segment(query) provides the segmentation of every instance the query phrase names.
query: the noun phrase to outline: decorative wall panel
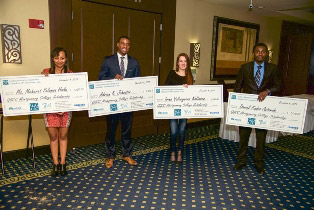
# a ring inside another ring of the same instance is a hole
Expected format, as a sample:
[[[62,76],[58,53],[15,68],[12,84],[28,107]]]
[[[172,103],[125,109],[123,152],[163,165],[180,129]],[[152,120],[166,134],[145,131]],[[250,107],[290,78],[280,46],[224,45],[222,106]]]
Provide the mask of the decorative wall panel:
[[[20,27],[17,25],[15,25],[1,24],[1,39],[2,43],[3,61],[5,63],[12,63],[21,64],[22,62],[21,48],[20,33]]]

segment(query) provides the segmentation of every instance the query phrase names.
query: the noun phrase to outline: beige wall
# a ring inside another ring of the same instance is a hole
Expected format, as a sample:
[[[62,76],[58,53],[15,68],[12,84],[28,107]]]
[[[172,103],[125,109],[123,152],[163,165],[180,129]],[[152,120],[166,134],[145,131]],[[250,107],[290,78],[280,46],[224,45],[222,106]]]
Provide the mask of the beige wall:
[[[189,42],[201,42],[201,57],[200,66],[197,70],[197,79],[196,84],[203,84],[216,83],[210,81],[210,74],[212,39],[213,17],[218,16],[260,24],[261,28],[260,35],[260,41],[265,42],[270,48],[274,50],[274,63],[277,63],[281,24],[280,20],[265,18],[261,16],[251,15],[232,9],[209,4],[204,0],[177,0],[176,34],[175,37],[175,50],[174,54],[175,58],[181,52],[185,52],[189,53]],[[0,0],[0,24],[6,24],[19,25],[21,30],[21,34],[22,54],[23,64],[3,64],[2,59],[2,52],[0,49],[0,76],[27,75],[38,74],[43,69],[49,66],[50,39],[49,36],[49,19],[48,0]],[[4,121],[4,143],[3,147],[4,151],[8,151],[26,148],[28,123],[27,116],[21,116],[19,117],[6,117]],[[41,115],[33,115],[33,129],[35,146],[48,145],[49,141],[48,135]],[[45,29],[32,29],[28,27],[28,19],[41,19],[45,21]]]
[[[2,56],[2,50],[0,52],[0,76],[31,75],[40,73],[45,68],[49,67],[50,63],[49,59],[50,53],[49,22],[48,0],[0,0],[0,24],[20,25],[20,29],[22,56],[23,64],[11,64],[3,63]],[[3,138],[3,150],[8,151],[22,149],[26,147],[27,134],[28,130],[28,120],[27,116],[21,116],[17,117],[4,117]],[[33,130],[35,146],[45,145],[49,144],[49,138],[41,115],[33,115]],[[28,19],[39,19],[45,21],[45,29],[31,29],[28,25]],[[0,47],[2,48],[2,43],[0,43]]]
[[[199,42],[201,45],[200,67],[196,68],[197,73],[196,78],[196,84],[216,84],[216,81],[210,81],[210,72],[211,58],[212,44],[213,22],[214,15],[215,16],[223,17],[253,23],[260,24],[260,36],[259,41],[267,44],[270,49],[274,50],[273,59],[273,63],[277,63],[279,44],[280,38],[281,22],[279,19],[269,18],[257,15],[253,13],[244,12],[229,8],[210,4],[203,0],[177,0],[176,16],[175,43],[175,50],[174,54],[175,60],[179,53],[183,52],[190,53],[190,43],[195,42]],[[228,83],[233,81],[225,81]],[[174,66],[176,61],[174,60]]]

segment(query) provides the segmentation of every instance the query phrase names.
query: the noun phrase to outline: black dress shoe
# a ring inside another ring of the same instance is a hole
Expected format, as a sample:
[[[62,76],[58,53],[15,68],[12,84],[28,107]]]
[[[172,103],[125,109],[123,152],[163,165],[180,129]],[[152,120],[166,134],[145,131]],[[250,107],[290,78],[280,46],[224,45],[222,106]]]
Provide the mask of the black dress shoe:
[[[63,176],[67,175],[66,166],[66,164],[60,164],[60,175]]]
[[[265,173],[264,167],[263,166],[259,166],[255,164],[256,165],[254,165],[257,170],[260,175],[261,173],[261,175]]]
[[[244,163],[238,163],[232,168],[235,170],[240,170],[248,165]]]
[[[53,168],[51,172],[51,176],[55,177],[58,176],[59,170],[59,164],[53,164]]]

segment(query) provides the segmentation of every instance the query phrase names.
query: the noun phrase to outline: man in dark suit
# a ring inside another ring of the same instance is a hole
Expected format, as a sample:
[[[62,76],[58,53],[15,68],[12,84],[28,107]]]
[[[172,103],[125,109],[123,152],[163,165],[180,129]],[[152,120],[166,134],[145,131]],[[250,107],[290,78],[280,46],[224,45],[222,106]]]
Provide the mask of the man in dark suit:
[[[262,101],[269,95],[274,95],[278,94],[280,89],[281,83],[281,76],[278,70],[276,65],[267,62],[268,54],[268,49],[266,44],[262,43],[257,43],[253,48],[254,61],[242,65],[237,77],[234,88],[234,92],[241,92],[251,94],[258,94],[258,101]],[[234,167],[235,170],[239,170],[247,166],[247,159],[246,155],[247,153],[248,143],[252,128],[248,127],[241,127],[240,125],[239,129],[240,139],[238,156],[237,157],[237,163]],[[256,143],[256,150],[254,159],[254,163],[255,167],[260,174],[264,173],[264,164],[263,160],[264,158],[265,142],[267,130],[261,129],[255,129],[257,142]]]
[[[128,55],[127,54],[129,50],[130,46],[130,41],[129,37],[125,36],[121,36],[117,44],[117,53],[105,58],[101,67],[100,72],[98,79],[103,80],[116,79],[121,80],[124,78],[140,77],[140,70],[138,62],[136,59]],[[115,156],[115,139],[116,129],[120,119],[121,125],[121,140],[122,144],[123,160],[132,165],[137,165],[137,162],[131,158],[131,152],[132,148],[131,141],[132,119],[132,112],[126,112],[124,113],[113,114],[107,116],[107,130],[105,142],[106,163],[106,167],[110,169],[113,165]]]

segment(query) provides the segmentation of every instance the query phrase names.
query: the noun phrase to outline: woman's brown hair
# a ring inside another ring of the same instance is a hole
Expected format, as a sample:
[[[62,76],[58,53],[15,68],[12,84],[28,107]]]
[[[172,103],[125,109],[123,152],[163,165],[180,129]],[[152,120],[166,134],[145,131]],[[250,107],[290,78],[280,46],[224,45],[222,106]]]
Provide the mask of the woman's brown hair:
[[[187,78],[187,83],[188,85],[192,85],[193,83],[193,77],[191,71],[190,65],[190,61],[189,56],[185,53],[181,53],[177,56],[176,67],[176,72],[179,71],[179,67],[178,62],[179,64],[179,58],[182,57],[180,56],[185,57],[187,64],[187,66],[185,70],[185,74]]]

